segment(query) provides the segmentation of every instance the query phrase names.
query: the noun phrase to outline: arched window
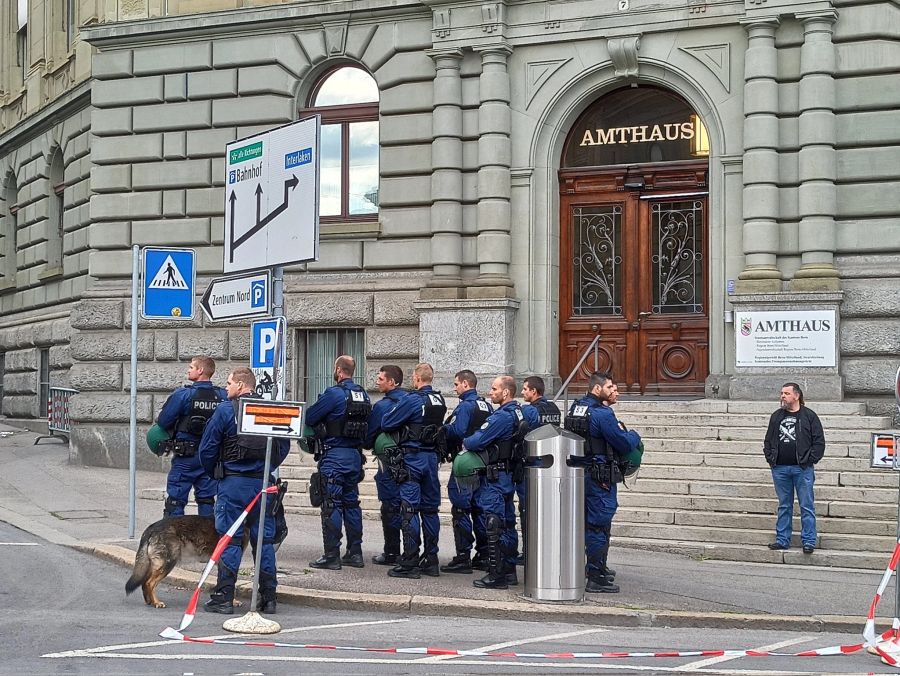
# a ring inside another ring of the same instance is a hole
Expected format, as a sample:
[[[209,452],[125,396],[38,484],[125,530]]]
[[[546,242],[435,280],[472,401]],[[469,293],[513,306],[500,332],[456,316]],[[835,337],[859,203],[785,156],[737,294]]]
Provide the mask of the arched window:
[[[3,199],[0,224],[0,275],[0,287],[8,288],[15,286],[17,267],[16,257],[17,243],[17,237],[18,191],[14,175],[10,173],[3,185],[2,195]]]
[[[50,166],[48,200],[49,200],[48,217],[46,223],[47,270],[62,268],[63,259],[64,213],[65,209],[64,198],[65,185],[62,153],[57,149],[53,155]]]
[[[375,220],[378,210],[379,168],[378,88],[375,80],[366,72],[354,66],[340,66],[326,73],[312,90],[307,108],[301,111],[301,116],[314,113],[322,116],[320,157],[320,216],[324,221]]]

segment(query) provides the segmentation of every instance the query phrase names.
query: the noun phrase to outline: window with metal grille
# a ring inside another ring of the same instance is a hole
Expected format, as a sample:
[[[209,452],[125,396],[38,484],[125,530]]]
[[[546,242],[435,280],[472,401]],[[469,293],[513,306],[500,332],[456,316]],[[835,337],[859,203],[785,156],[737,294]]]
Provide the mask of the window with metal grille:
[[[303,353],[297,361],[304,369],[300,375],[298,392],[302,394],[306,402],[312,404],[325,389],[333,385],[334,363],[338,356],[348,355],[354,358],[356,362],[354,381],[365,386],[365,329],[312,329],[303,332],[297,343]]]

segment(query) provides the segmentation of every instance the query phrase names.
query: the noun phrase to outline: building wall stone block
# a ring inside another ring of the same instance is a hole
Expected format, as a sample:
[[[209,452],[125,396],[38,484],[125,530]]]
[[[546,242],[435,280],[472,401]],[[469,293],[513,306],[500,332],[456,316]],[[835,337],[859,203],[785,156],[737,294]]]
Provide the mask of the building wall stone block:
[[[366,329],[366,357],[376,359],[401,358],[416,358],[419,353],[419,334],[417,325],[409,327],[373,328]]]
[[[900,316],[900,278],[893,278],[887,277],[879,279],[847,279],[842,282],[844,296],[841,308],[841,318],[896,316]]]
[[[167,161],[163,162],[143,163],[133,165],[132,183],[134,190],[201,187],[207,186],[211,183],[210,160],[206,159]]]
[[[186,360],[198,354],[206,355],[215,359],[228,359],[228,330],[208,329],[198,330],[187,330],[179,332],[178,353],[180,359]]]
[[[84,299],[75,304],[71,313],[71,324],[73,329],[86,331],[90,330],[123,328],[123,301],[117,301],[94,299]]]
[[[124,246],[130,246],[131,232],[131,224],[128,222],[98,222],[91,225],[88,234],[88,239],[91,247],[98,250],[111,249],[120,249]],[[68,263],[71,257],[67,257],[63,264]]]
[[[172,132],[164,133],[163,138],[163,155],[166,160],[183,159],[186,157],[186,138],[187,132],[182,131],[178,132]]]
[[[213,71],[192,72],[186,75],[187,99],[194,100],[220,98],[226,98],[236,96],[238,92],[237,87],[238,76],[236,70],[217,70]]]
[[[208,101],[192,101],[181,103],[167,103],[160,105],[142,106],[134,108],[133,121],[134,132],[139,132],[166,131],[180,129],[208,128],[211,124],[212,118],[212,104]]]
[[[247,328],[229,330],[229,334],[228,341],[230,353],[230,359],[233,361],[247,361],[251,358],[250,330]]]
[[[95,193],[118,192],[127,192],[132,189],[131,178],[132,166],[129,164],[119,164],[117,165],[95,165],[91,170],[91,188]]]
[[[123,380],[122,376],[124,365],[118,362],[106,363],[76,362],[72,366],[69,372],[69,381],[72,387],[82,392],[95,391],[121,391],[123,387]]]
[[[98,220],[129,220],[143,218],[152,218],[157,217],[162,205],[162,196],[159,191],[151,192],[137,192],[113,194],[96,194],[92,196],[90,201],[92,218]]]
[[[130,136],[121,136],[99,137],[94,139],[91,150],[91,158],[93,162],[101,164],[116,164],[159,160],[163,160],[163,138],[161,133]]]
[[[179,362],[147,362],[138,364],[138,391],[160,391],[169,393],[181,387],[187,382],[186,375],[186,364]]]
[[[863,355],[870,356],[881,355],[888,356],[900,354],[900,319],[851,319],[843,318],[840,325],[840,343],[842,355]]]
[[[293,121],[295,116],[295,105],[293,97],[284,97],[272,95],[257,96],[228,99],[217,99],[212,102],[212,118],[213,126],[242,125],[283,124]]]
[[[73,395],[70,401],[70,416],[79,426],[92,422],[128,422],[130,418],[130,398],[119,393],[113,394],[105,394],[90,392]],[[151,414],[152,396],[148,394],[137,394],[137,418],[138,422],[152,423]]]
[[[132,75],[133,52],[129,50],[124,50],[120,51],[107,51],[95,53],[90,60],[91,68],[91,75],[98,80],[104,80],[128,77]]]
[[[237,79],[238,83],[238,89],[236,93],[241,96],[265,94],[273,94],[277,96],[286,96],[293,97],[297,82],[297,77],[292,73],[274,65],[264,66],[248,67],[240,69]]]
[[[186,190],[186,215],[191,216],[220,216],[224,214],[224,192],[222,188],[196,188]]]
[[[37,395],[12,395],[5,392],[3,400],[3,411],[4,415],[14,418],[31,418],[35,416],[35,412],[39,410]]]
[[[110,361],[115,360],[130,361],[131,355],[131,337],[130,332],[103,333],[94,331],[75,333],[72,338],[71,347],[73,358],[80,361]],[[150,360],[153,356],[153,350],[154,334],[149,332],[138,332],[138,360]]]
[[[373,270],[382,269],[421,269],[429,266],[431,262],[430,241],[426,238],[417,238],[419,239],[363,242],[365,268]],[[402,246],[398,243],[402,241]]]
[[[373,293],[302,293],[290,295],[285,304],[285,312],[289,326],[297,328],[340,326],[368,326],[372,324],[373,306]]]
[[[5,356],[5,369],[7,373],[26,372],[32,372],[37,371],[38,367],[37,360],[37,351],[34,349],[26,349],[7,352]]]
[[[237,138],[234,128],[225,129],[197,130],[187,135],[186,141],[187,145],[187,156],[192,158],[207,157],[224,157],[225,145]]]
[[[37,394],[38,390],[38,377],[36,372],[21,373],[7,373],[4,378],[4,395],[8,394],[13,395],[24,395]]]
[[[853,395],[890,394],[894,392],[894,377],[900,365],[900,358],[883,356],[884,357],[854,357],[842,358],[841,365],[845,383],[845,392]]]
[[[164,78],[160,76],[112,80],[99,80],[94,82],[91,91],[91,101],[94,106],[101,108],[118,108],[128,106],[138,106],[142,104],[162,103],[164,99]]]
[[[95,108],[91,108],[91,131],[95,136],[125,135],[132,132],[132,108],[128,107],[121,108],[111,108],[107,109]]]
[[[404,292],[375,293],[373,305],[374,323],[377,326],[418,325],[418,313],[412,305],[418,300],[419,291]]]
[[[49,362],[50,368],[56,370],[67,369],[71,366],[73,362],[69,345],[54,345],[49,348]]]
[[[155,331],[154,354],[155,359],[159,361],[172,361],[178,359],[177,344],[177,332],[173,331]]]
[[[164,94],[166,102],[172,102],[185,101],[187,98],[187,73],[175,73],[164,75]]]
[[[162,73],[203,70],[212,68],[212,43],[184,42],[179,42],[156,47],[145,47],[134,51],[133,67],[135,75],[144,75]]]

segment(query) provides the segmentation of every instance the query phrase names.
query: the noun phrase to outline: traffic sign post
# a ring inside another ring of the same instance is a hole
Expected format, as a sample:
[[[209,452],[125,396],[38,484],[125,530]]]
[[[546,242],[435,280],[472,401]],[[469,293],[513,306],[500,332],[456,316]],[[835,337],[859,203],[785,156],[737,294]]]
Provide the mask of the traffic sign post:
[[[190,320],[194,318],[194,294],[196,273],[195,252],[191,249],[146,247],[142,249],[141,284],[141,317],[145,319]]]
[[[209,320],[213,322],[265,316],[270,315],[271,297],[271,273],[267,270],[259,272],[236,276],[216,278],[212,280],[201,300],[201,307]]]
[[[226,145],[224,272],[237,272],[315,260],[318,256],[319,204],[319,159],[320,117],[313,117]]]
[[[251,368],[257,379],[256,395],[261,398],[269,400],[283,400],[285,392],[283,376],[286,364],[284,344],[286,333],[286,322],[283,316],[269,319],[254,321],[251,326]],[[273,388],[277,381],[277,396],[273,396]],[[278,373],[277,379],[275,371],[277,355]]]

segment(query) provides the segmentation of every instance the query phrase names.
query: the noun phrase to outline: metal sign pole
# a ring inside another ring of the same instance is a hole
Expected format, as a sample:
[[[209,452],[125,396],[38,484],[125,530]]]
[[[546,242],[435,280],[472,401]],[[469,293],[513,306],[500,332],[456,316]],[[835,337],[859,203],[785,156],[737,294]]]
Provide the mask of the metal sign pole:
[[[251,607],[251,612],[257,609],[258,592],[267,503],[267,493],[263,491],[260,502],[260,512],[256,546],[254,572],[252,584]],[[283,376],[279,368],[282,353],[285,348],[285,337],[280,329],[276,334],[276,340],[273,369],[272,401],[278,401],[279,382]],[[276,266],[273,271],[273,317],[283,317],[283,266]],[[268,436],[266,444],[266,453],[263,477],[263,488],[268,487],[268,482],[271,469],[271,459],[273,444],[273,438]]]
[[[129,453],[129,510],[128,539],[134,539],[135,535],[136,507],[136,473],[137,415],[137,367],[138,345],[139,301],[140,250],[138,245],[133,245],[133,252],[131,325],[130,400]]]

